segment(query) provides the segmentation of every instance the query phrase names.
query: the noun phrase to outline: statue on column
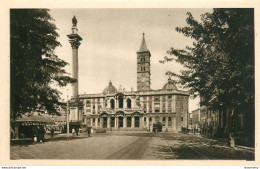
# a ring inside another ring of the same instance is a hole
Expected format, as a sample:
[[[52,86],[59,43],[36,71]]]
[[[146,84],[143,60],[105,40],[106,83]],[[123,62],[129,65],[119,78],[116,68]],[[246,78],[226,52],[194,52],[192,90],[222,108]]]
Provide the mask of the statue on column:
[[[72,18],[73,27],[72,25],[72,32],[73,34],[77,34],[78,29],[77,28],[77,20],[75,16]]]

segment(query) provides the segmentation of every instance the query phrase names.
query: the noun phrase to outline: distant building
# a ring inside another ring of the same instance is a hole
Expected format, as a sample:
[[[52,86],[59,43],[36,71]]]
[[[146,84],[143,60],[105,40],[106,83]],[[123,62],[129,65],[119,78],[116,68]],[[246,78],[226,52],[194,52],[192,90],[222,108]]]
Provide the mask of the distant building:
[[[190,123],[190,128],[192,129],[196,129],[200,128],[200,121],[201,123],[200,114],[200,109],[195,109],[197,110],[193,110],[190,115],[190,121],[189,125]]]

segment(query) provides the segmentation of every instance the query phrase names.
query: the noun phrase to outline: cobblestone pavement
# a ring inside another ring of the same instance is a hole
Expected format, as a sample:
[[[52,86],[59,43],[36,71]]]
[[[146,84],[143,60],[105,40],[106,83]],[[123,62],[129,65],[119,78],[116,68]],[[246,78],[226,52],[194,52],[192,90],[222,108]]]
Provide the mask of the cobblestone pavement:
[[[204,138],[199,135],[195,134],[167,133],[127,132],[114,132],[112,133],[96,134],[91,137],[79,137],[72,139],[64,139],[66,140],[59,139],[55,141],[51,141],[23,146],[11,146],[10,151],[11,159],[129,159],[158,160],[189,159],[198,159],[202,160],[215,159],[225,159],[254,160],[254,151],[245,149],[228,147],[226,143]]]

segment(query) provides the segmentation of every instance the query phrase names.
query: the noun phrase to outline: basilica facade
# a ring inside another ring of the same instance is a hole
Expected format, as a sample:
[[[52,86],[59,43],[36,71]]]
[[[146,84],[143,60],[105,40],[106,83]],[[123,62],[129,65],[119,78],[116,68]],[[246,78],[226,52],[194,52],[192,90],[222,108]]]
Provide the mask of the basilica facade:
[[[163,125],[163,130],[173,131],[177,131],[181,130],[181,127],[187,127],[188,105],[189,95],[187,91],[179,90],[174,83],[174,81],[169,78],[168,80],[162,88],[157,90],[152,90],[150,87],[151,82],[150,63],[151,53],[147,48],[144,33],[143,36],[140,49],[137,53],[137,91],[128,91],[116,88],[110,80],[104,90],[97,94],[80,94],[77,98],[81,104],[80,108],[77,106],[72,106],[70,115],[71,123],[73,123],[73,119],[77,119],[86,125],[97,129],[99,128],[111,130],[151,130],[153,123],[161,122]]]

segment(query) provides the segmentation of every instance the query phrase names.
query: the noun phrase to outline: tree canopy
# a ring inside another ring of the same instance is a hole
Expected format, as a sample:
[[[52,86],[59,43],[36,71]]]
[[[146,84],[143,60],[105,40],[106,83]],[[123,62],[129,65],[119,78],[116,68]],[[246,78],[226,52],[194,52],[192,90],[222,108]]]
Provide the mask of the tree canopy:
[[[51,86],[52,84],[56,84],[60,86],[65,86],[69,83],[75,82],[76,80],[69,77],[64,68],[68,63],[61,59],[55,54],[54,49],[61,45],[57,40],[58,36],[57,29],[54,23],[52,23],[53,19],[49,14],[47,9],[10,9],[10,33],[11,49],[10,53],[11,55],[10,59],[11,65],[11,117],[13,118],[22,113],[29,112],[34,109],[42,109],[46,110],[50,113],[57,113],[55,106],[61,104],[60,99],[60,92],[52,87]]]
[[[201,106],[205,105],[213,109],[217,109],[222,105],[227,105],[232,104],[232,107],[246,109],[249,111],[248,106],[252,107],[253,101],[255,96],[254,79],[254,9],[234,9],[236,8],[228,9],[220,8],[222,9],[214,9],[212,13],[206,13],[201,15],[201,22],[194,19],[191,13],[187,13],[187,19],[186,19],[188,26],[184,27],[177,27],[176,31],[194,40],[193,46],[182,49],[176,49],[172,48],[167,52],[169,55],[164,57],[164,60],[160,61],[162,63],[171,61],[175,61],[182,64],[186,69],[178,73],[169,71],[165,74],[178,77],[179,81],[177,82],[189,88],[192,96],[194,97],[201,96]]]

